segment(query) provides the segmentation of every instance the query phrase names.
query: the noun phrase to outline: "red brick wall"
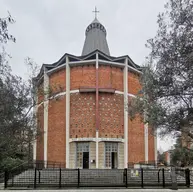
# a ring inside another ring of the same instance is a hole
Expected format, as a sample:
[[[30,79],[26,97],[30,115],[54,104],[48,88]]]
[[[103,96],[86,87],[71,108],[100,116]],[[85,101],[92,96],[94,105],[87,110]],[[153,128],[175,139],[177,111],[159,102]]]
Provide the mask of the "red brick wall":
[[[62,69],[58,71],[51,74],[49,78],[49,83],[50,93],[51,95],[54,94],[61,92],[64,92],[66,89],[66,69]]]
[[[119,138],[123,138],[124,136],[124,111],[123,109],[124,99],[123,95],[115,94],[104,93],[100,93],[99,96],[99,123],[100,121],[99,128],[99,137]]]
[[[88,65],[90,66],[85,66],[73,67],[69,70],[71,71],[70,78],[70,88],[71,90],[78,89],[81,87],[94,87],[96,84],[96,70],[94,65]]]
[[[115,67],[106,66],[104,65],[100,65],[99,68],[99,87],[105,88],[109,88],[110,87],[115,89],[119,91],[123,91],[123,70],[119,68]]]
[[[65,163],[66,159],[66,154],[65,156],[66,150],[66,104],[66,98],[67,97],[63,96],[57,99],[50,100],[49,104],[48,115],[48,161],[52,161],[61,162]]]
[[[129,118],[128,127],[128,162],[138,163],[138,162],[146,160],[145,159],[145,155],[144,138],[144,126],[139,117],[136,117],[135,119],[131,121]]]
[[[96,132],[95,117],[96,111],[95,107],[96,99],[95,93],[74,93],[76,94],[71,94],[70,103],[70,136],[71,138],[82,137],[94,137],[96,136]]]
[[[36,148],[37,146],[36,150],[37,148],[36,159],[39,160],[44,160],[44,109],[43,105],[42,105],[38,107],[37,118],[37,124],[38,128],[37,133],[37,145]]]
[[[137,73],[128,72],[128,92],[135,95],[138,94],[138,93],[141,88],[139,79],[139,75],[135,74]]]
[[[107,88],[112,86],[112,80],[111,67],[109,66],[100,65],[99,68],[98,72],[99,74],[99,87],[102,87]]]
[[[151,128],[149,128],[148,131],[148,157],[149,161],[154,161],[155,159],[154,143],[154,136]]]
[[[165,159],[164,160],[168,163],[170,161],[169,156],[169,152],[167,151],[163,154],[165,154]]]
[[[123,85],[123,69],[121,69],[116,67],[112,67],[112,88],[114,88],[119,91],[123,91],[124,90]]]
[[[96,102],[95,93],[72,93],[70,100],[70,138],[83,137],[95,137],[96,121],[95,123],[96,117],[95,116],[96,112],[95,103]],[[48,161],[56,161],[65,162],[66,136],[65,137],[66,107],[65,96],[49,101],[48,118]],[[101,93],[99,95],[99,137],[108,137],[119,138],[124,137],[124,96],[119,94]],[[128,151],[128,161],[131,162],[145,161],[144,133],[144,126],[139,117],[131,121],[129,119],[128,130],[128,140],[129,144]],[[94,65],[88,66],[71,67],[70,86],[71,90],[79,89],[81,87],[94,87],[96,84],[96,70]],[[107,66],[99,66],[99,86],[104,87],[111,87],[123,92],[123,70],[119,68]],[[50,86],[55,85],[60,85],[65,92],[65,82],[66,78],[65,73],[65,68],[60,71],[55,73],[50,76]],[[140,88],[139,80],[139,76],[130,72],[128,73],[128,93],[136,94]],[[154,138],[149,136],[149,160],[154,160]],[[37,158],[42,159],[43,143],[43,139],[38,145]]]
[[[38,104],[40,104],[44,99],[44,90],[43,83],[41,83],[38,85],[37,94],[38,100]]]

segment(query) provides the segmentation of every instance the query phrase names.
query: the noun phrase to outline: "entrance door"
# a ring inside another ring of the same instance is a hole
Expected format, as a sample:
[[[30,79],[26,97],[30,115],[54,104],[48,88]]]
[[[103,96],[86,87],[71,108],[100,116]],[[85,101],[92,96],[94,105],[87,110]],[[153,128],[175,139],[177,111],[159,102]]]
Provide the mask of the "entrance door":
[[[111,155],[111,168],[113,169],[117,168],[117,152],[112,152]]]
[[[106,142],[105,145],[105,167],[109,169],[109,168],[114,169],[114,168],[118,168],[118,143],[112,142]]]
[[[83,169],[88,169],[89,167],[89,152],[83,152]]]

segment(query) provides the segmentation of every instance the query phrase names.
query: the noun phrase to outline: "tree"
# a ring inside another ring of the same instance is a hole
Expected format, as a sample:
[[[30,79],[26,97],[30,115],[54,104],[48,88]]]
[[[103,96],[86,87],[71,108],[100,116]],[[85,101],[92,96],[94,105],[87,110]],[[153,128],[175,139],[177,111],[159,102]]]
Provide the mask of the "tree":
[[[31,143],[34,138],[34,118],[31,110],[34,102],[32,95],[32,86],[30,81],[24,81],[21,77],[17,76],[12,73],[11,68],[8,63],[8,55],[5,50],[5,44],[9,41],[16,41],[14,37],[8,33],[8,25],[15,22],[14,21],[9,13],[8,18],[0,18],[0,41],[2,50],[0,53],[0,171],[6,168],[11,168],[31,158],[31,154],[28,153],[31,148]]]
[[[164,153],[160,153],[158,150],[157,154],[157,158],[159,163],[164,163],[165,159],[164,158]]]
[[[148,56],[146,65],[142,68],[143,74],[141,78],[142,89],[138,97],[129,103],[129,114],[133,117],[137,112],[145,116],[145,122],[148,122],[154,131],[159,129],[161,134],[169,134],[180,135],[182,132],[187,134],[187,136],[193,139],[193,0],[170,0],[165,6],[165,11],[157,16],[158,30],[156,36],[153,38],[148,40],[146,45],[151,51],[149,56]]]
[[[181,167],[193,165],[193,150],[189,150],[185,147],[182,144],[182,138],[180,138],[182,137],[178,138],[176,142],[175,149],[172,151],[171,156],[171,164],[178,166],[183,166]]]

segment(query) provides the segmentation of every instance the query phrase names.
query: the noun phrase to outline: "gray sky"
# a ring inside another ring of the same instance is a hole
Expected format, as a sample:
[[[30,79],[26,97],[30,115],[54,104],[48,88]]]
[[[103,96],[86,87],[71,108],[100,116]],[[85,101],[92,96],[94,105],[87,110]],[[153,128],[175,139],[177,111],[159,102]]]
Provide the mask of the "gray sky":
[[[44,63],[52,63],[60,59],[66,52],[74,55],[81,55],[82,50],[85,37],[85,28],[91,23],[94,18],[93,12],[95,5],[100,12],[98,15],[98,19],[105,27],[107,31],[107,39],[111,55],[114,56],[129,55],[136,64],[142,65],[149,51],[145,46],[146,41],[150,38],[154,37],[158,26],[156,22],[158,13],[163,11],[166,0],[0,0],[0,17],[6,17],[8,10],[16,21],[16,23],[10,26],[9,29],[10,33],[16,37],[16,43],[9,43],[6,50],[11,54],[12,58],[10,62],[13,72],[25,78],[27,77],[27,69],[24,63],[24,59],[27,57],[34,59],[34,61],[40,65]],[[169,148],[171,142],[169,137],[167,144],[164,142],[159,142],[158,148],[161,146],[164,150]]]

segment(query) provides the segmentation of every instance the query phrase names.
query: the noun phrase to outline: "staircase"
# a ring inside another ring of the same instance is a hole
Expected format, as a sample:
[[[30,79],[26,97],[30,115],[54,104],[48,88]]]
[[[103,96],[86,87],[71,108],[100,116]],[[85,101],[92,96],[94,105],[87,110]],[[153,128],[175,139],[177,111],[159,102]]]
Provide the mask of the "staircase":
[[[34,180],[36,176],[36,187],[59,187],[59,185],[62,187],[77,187],[78,183],[80,187],[83,186],[98,187],[102,186],[107,187],[107,186],[112,187],[124,187],[126,183],[125,171],[124,169],[83,169],[79,170],[79,181],[78,178],[78,169],[69,169],[61,168],[61,172],[59,168],[46,168],[48,169],[37,170],[33,169],[29,169],[15,176],[11,175],[9,177],[8,183],[8,187],[34,187]],[[159,176],[159,183],[158,180],[158,169],[143,169],[143,185],[148,186],[163,187],[163,176],[161,170]],[[127,181],[128,187],[141,187],[142,183],[142,175],[141,170],[127,169]],[[169,171],[164,171],[165,181],[165,186],[171,186],[171,177]],[[178,185],[185,185],[186,181],[184,176],[177,174],[177,181]]]

